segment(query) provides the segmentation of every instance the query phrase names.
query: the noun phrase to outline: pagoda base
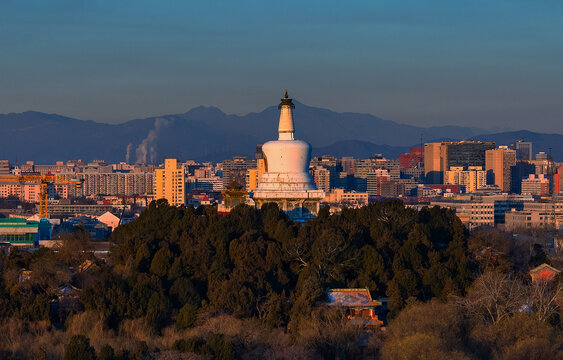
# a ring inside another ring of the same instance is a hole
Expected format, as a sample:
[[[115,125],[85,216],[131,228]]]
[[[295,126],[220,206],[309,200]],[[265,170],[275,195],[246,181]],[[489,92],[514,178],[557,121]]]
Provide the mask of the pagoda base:
[[[306,220],[315,218],[319,211],[319,206],[320,202],[324,197],[324,192],[321,190],[310,190],[306,191],[287,192],[279,191],[256,191],[252,197],[258,209],[260,209],[265,203],[276,203],[281,210],[287,213],[290,218],[297,221],[302,220]]]

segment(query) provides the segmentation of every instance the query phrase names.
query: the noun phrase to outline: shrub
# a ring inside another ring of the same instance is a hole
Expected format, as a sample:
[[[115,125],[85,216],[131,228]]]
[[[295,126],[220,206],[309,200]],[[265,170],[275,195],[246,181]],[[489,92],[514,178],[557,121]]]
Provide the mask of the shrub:
[[[213,353],[216,359],[225,360],[236,359],[236,354],[232,342],[227,339],[223,334],[214,334],[207,340],[207,344]]]
[[[113,347],[109,346],[111,345],[105,344],[100,350],[98,356],[98,360],[115,360],[115,353]]]
[[[198,307],[190,303],[186,303],[180,310],[177,317],[176,322],[176,327],[181,330],[191,327],[196,323],[197,317]]]
[[[95,353],[94,349],[90,345],[89,338],[83,335],[73,335],[71,338],[69,343],[65,346],[64,359],[67,360],[95,360]]]

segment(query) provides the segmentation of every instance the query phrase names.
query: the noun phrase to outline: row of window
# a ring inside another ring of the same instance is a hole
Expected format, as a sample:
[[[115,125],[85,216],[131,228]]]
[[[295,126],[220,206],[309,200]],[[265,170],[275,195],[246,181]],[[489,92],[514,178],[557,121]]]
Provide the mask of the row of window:
[[[0,242],[12,242],[10,243],[19,242],[34,242],[35,240],[36,234],[32,233],[28,233],[26,234],[1,234],[0,237]]]

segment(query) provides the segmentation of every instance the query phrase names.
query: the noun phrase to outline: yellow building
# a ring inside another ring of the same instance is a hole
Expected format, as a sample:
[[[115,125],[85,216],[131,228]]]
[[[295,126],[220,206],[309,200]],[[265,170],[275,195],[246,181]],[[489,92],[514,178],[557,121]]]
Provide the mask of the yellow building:
[[[485,168],[487,171],[488,183],[497,185],[503,192],[507,192],[511,191],[511,167],[516,166],[516,151],[509,149],[505,146],[501,146],[497,149],[487,150],[485,154],[486,163]]]
[[[155,191],[155,199],[167,199],[169,204],[172,206],[185,205],[185,189],[184,166],[178,164],[177,159],[166,158],[164,164],[164,169],[160,168],[155,170],[155,177],[154,181]]]
[[[257,188],[258,184],[266,170],[265,159],[257,159],[257,169],[248,169],[247,172],[246,191],[249,192],[253,191]]]
[[[467,193],[471,193],[480,188],[484,187],[486,184],[486,173],[481,167],[477,166],[469,166],[466,171],[463,167],[450,167],[450,170],[445,172],[444,179],[444,184],[458,185],[465,186],[465,190]]]
[[[447,169],[448,160],[447,157],[447,152],[448,142],[437,142],[435,143],[428,143],[424,144],[424,162],[425,176],[428,183],[435,184],[440,184],[445,183],[444,174]]]

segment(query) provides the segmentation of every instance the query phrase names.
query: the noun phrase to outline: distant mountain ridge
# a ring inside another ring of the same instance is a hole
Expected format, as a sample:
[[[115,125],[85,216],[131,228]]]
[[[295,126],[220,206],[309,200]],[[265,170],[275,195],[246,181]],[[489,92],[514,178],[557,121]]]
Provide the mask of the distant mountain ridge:
[[[218,161],[237,155],[253,156],[256,144],[277,139],[277,125],[279,114],[276,106],[269,107],[260,112],[243,115],[229,115],[215,107],[198,106],[182,114],[173,114],[132,120],[119,124],[108,124],[74,119],[69,117],[32,111],[21,113],[0,114],[0,159],[8,159],[13,162],[31,160],[37,163],[52,163],[58,160],[81,158],[87,161],[94,159],[104,159],[111,162],[127,161],[161,162],[164,157],[175,157],[183,160],[192,159],[199,161]],[[372,115],[347,112],[340,113],[295,102],[296,137],[310,142],[313,146],[313,153],[363,158],[378,152],[392,159],[412,146],[419,146],[422,133],[426,142],[436,139],[474,139],[494,141],[500,145],[523,139],[534,142],[534,151],[548,151],[550,146],[556,159],[563,159],[563,134],[543,134],[527,131],[515,131],[492,134],[490,130],[473,127],[445,126],[423,128],[381,119]]]

